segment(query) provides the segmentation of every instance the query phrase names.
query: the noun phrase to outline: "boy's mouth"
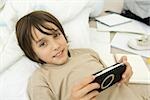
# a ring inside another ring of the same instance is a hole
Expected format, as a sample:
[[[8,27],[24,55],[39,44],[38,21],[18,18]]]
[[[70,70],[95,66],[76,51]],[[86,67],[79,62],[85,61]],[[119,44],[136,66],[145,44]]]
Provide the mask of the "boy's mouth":
[[[60,57],[63,53],[64,50],[62,50],[60,51],[53,56],[55,58],[56,57]]]

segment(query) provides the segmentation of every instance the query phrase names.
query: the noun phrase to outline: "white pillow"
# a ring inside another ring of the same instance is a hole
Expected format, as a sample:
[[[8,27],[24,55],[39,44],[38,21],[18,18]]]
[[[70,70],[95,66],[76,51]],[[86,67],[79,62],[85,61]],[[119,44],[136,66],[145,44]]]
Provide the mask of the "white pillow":
[[[89,2],[87,3],[86,1],[86,6],[85,4],[84,9],[80,9],[82,10],[76,15],[75,15],[73,19],[68,21],[68,22],[63,24],[64,29],[67,35],[69,40],[70,40],[70,47],[73,48],[90,48],[91,46],[90,36],[89,19],[90,15],[91,17],[98,16],[102,10],[104,2],[103,0],[86,0]],[[74,9],[77,9],[77,6],[75,5]]]
[[[89,26],[88,22],[89,18],[90,9],[86,9],[81,12],[83,13],[81,13],[74,18],[73,20],[69,21],[68,22],[63,24],[63,27],[67,36],[68,36],[69,44],[71,48],[82,48],[80,47],[85,48],[83,47],[88,48],[90,44],[89,30]]]
[[[1,48],[0,57],[0,74],[6,70],[18,60],[20,59],[22,55],[24,55],[23,51],[21,50],[17,42],[16,36],[14,32],[8,37],[8,40],[6,44],[3,45],[5,46],[1,46],[4,48]]]
[[[104,5],[104,0],[90,0],[87,6],[87,7],[91,8],[90,17],[95,17],[99,16],[102,12]]]
[[[55,16],[57,17],[57,18],[61,23],[64,29],[69,41],[70,41],[70,47],[74,48],[85,47],[89,47],[89,32],[88,30],[89,26],[88,24],[90,9],[85,6],[88,5],[88,1],[90,0],[83,0],[79,2],[80,1],[72,0],[66,0],[58,1],[54,0],[50,1],[51,0],[46,0],[45,2],[41,1],[38,2],[34,9],[39,10],[37,9],[42,9],[47,11],[51,13]],[[43,2],[43,6],[42,4]]]
[[[19,60],[6,71],[4,73],[0,75],[0,100],[28,100],[27,91],[26,92],[27,87],[28,79],[31,75],[33,71],[37,68],[38,65],[35,63],[31,61],[27,58],[24,56],[22,56],[20,60]]]
[[[59,1],[53,0],[43,0],[45,1],[37,0],[35,1],[33,0],[34,3],[30,3],[32,2],[29,0],[26,1],[14,2],[9,2],[13,5],[11,5],[15,10],[17,13],[18,18],[20,18],[26,14],[35,10],[44,10],[49,12],[55,16],[61,23],[64,28],[65,32],[69,39],[71,47],[89,47],[89,36],[88,27],[89,29],[88,23],[90,11],[90,9],[85,6],[88,5],[89,0],[83,0],[79,2],[80,1],[72,0],[63,0]],[[20,5],[15,5],[18,4]]]
[[[0,28],[0,54],[2,52],[4,47],[7,43],[8,39],[10,35],[8,29],[8,27],[5,27],[7,26],[1,23]]]
[[[62,24],[70,42],[71,49],[72,48],[80,48],[80,47],[84,48],[90,47],[90,45],[89,28],[88,22],[89,20],[89,16],[98,16],[102,10],[103,6],[104,0],[83,0],[79,1],[73,0],[62,0],[58,1],[54,0],[43,0],[45,1],[37,0],[27,0],[25,1],[9,1],[10,4],[17,14],[16,14],[18,17],[19,18],[30,12],[34,11],[35,10],[44,10],[49,12],[55,16]]]

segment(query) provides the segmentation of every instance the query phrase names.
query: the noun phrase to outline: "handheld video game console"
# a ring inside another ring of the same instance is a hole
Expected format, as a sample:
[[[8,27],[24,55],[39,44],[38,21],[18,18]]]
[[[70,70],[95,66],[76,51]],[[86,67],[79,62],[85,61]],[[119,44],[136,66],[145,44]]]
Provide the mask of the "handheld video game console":
[[[92,82],[96,82],[100,84],[100,88],[98,90],[99,92],[104,90],[111,86],[117,82],[121,80],[123,72],[125,71],[126,67],[126,65],[122,63],[117,63],[100,71],[92,75],[96,76],[95,80]]]

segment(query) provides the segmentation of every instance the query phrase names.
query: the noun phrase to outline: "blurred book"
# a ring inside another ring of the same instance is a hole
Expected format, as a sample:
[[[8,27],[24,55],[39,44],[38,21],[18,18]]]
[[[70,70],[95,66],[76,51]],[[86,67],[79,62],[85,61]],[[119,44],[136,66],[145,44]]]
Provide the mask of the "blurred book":
[[[114,14],[112,18],[110,14],[110,16],[108,15],[106,16],[98,17],[96,18],[97,22],[96,25],[97,23],[97,30],[100,31],[111,31],[118,32],[129,33],[144,34],[148,32],[145,30],[150,28],[148,27],[144,27],[147,25],[142,25],[144,24],[140,22],[132,19],[124,20],[124,22],[119,20],[122,20],[118,18],[119,19],[114,18],[114,16]],[[102,21],[101,23],[102,19],[106,19],[104,21],[108,22],[106,21],[110,22],[109,23],[109,25],[104,24]],[[117,15],[117,16],[121,16],[121,18],[124,16],[118,15],[116,14],[115,16]],[[112,22],[112,27],[109,27],[110,24],[111,26],[111,24]]]
[[[128,61],[130,64],[132,68],[133,72],[133,74],[129,82],[132,83],[139,83],[146,84],[150,84],[150,70],[149,70],[147,65],[145,63],[142,57],[138,55],[134,55],[124,54],[116,54],[115,57],[118,62],[122,55],[123,56],[127,56]]]
[[[132,53],[140,55],[144,57],[148,57],[146,58],[150,57],[150,50],[137,50],[133,49],[128,46],[128,41],[132,39],[140,38],[142,36],[138,34],[134,34],[122,33],[116,33],[111,42],[111,47],[112,47],[126,51]]]
[[[129,83],[133,83],[146,84],[150,84],[150,70],[149,70],[147,65],[145,63],[142,57],[138,55],[126,54],[108,54],[104,56],[101,56],[103,60],[103,64],[104,62],[106,66],[109,66],[114,64],[119,61],[122,56],[127,56],[127,60],[130,64],[132,68],[133,72],[133,74],[130,80],[129,79]]]
[[[110,14],[108,15],[96,18],[97,21],[105,25],[110,27],[117,26],[123,24],[128,23],[132,21],[131,19],[125,17],[118,14]]]

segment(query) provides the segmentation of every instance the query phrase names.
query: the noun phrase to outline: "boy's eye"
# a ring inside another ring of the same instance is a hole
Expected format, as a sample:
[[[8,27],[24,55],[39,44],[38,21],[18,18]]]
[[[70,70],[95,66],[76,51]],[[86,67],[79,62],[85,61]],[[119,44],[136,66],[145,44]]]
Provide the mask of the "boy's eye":
[[[45,42],[41,42],[39,45],[39,47],[47,46],[45,45],[48,43]]]

